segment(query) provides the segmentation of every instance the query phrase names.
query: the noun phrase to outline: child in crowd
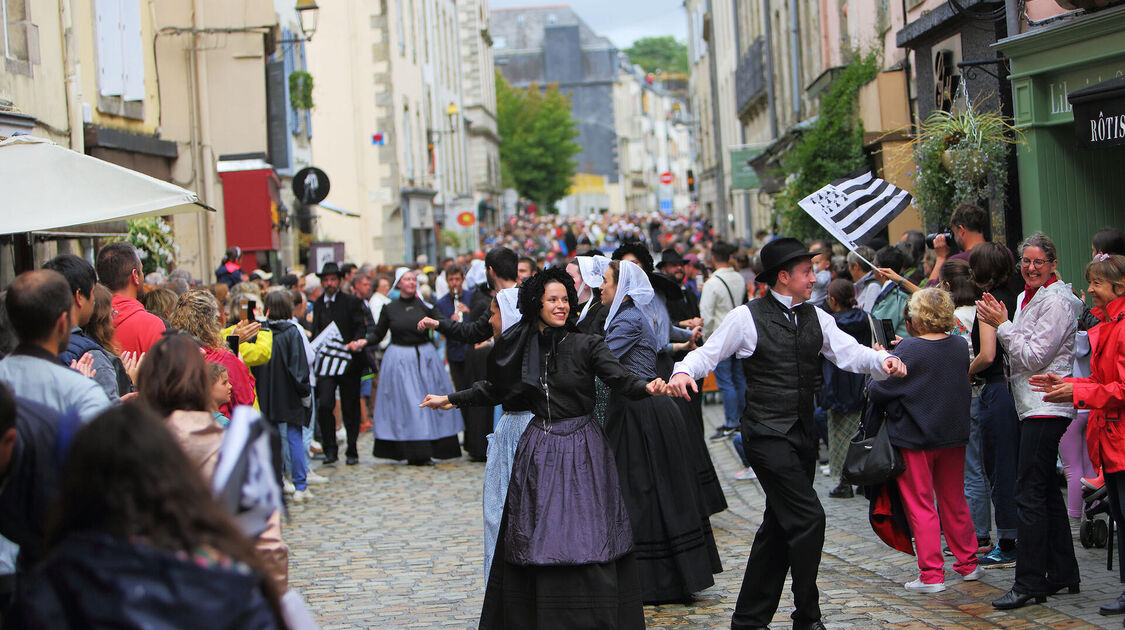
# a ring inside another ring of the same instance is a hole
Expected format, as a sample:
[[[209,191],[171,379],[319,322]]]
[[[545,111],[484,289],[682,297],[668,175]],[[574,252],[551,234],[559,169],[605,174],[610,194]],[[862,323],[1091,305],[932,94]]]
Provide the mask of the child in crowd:
[[[216,421],[225,429],[230,424],[230,419],[218,410],[223,406],[230,403],[232,388],[227,370],[223,365],[215,363],[207,363],[211,384],[211,396],[213,404],[211,411]]]

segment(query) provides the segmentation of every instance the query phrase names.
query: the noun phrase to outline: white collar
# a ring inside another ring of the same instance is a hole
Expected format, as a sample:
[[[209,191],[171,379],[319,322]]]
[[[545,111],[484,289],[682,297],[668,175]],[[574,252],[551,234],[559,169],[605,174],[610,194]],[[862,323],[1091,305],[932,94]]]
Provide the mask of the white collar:
[[[784,306],[790,309],[794,308],[802,303],[793,304],[794,299],[793,296],[788,296],[782,295],[778,293],[771,288],[769,293]]]
[[[892,280],[888,279],[883,282],[880,286],[881,289],[885,289],[888,285],[894,284],[896,283]]]

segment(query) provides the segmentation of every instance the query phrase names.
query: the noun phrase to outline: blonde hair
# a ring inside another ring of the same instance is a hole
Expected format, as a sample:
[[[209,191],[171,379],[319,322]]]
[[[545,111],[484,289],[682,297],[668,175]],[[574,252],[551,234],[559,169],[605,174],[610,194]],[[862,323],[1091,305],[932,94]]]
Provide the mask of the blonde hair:
[[[1098,254],[1085,268],[1085,279],[1089,282],[1095,278],[1122,289],[1122,293],[1125,293],[1125,256],[1109,254]]]
[[[220,335],[219,306],[214,296],[207,290],[196,289],[187,291],[179,297],[176,307],[168,319],[170,327],[182,330],[196,337],[206,346],[210,348],[220,348]]]
[[[912,324],[919,334],[942,333],[950,331],[956,324],[953,299],[947,291],[937,288],[928,288],[915,292],[911,297],[908,304],[908,316]]]

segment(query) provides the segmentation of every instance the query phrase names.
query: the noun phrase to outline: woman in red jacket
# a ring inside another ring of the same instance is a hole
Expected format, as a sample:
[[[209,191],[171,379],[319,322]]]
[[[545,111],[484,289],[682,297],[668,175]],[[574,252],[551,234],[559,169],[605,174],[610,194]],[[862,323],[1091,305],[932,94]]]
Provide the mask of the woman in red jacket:
[[[1045,393],[1044,402],[1071,402],[1079,409],[1089,409],[1086,439],[1090,458],[1096,469],[1102,469],[1107,487],[1111,515],[1120,531],[1125,522],[1122,507],[1125,502],[1125,423],[1118,422],[1125,414],[1125,255],[1098,254],[1086,267],[1085,276],[1089,284],[1088,292],[1094,303],[1093,314],[1101,321],[1088,331],[1091,348],[1091,375],[1087,378],[1062,378],[1053,374],[1033,376],[1030,380],[1035,389]],[[1102,615],[1125,614],[1125,592],[1113,603],[1100,608]],[[1125,550],[1118,546],[1118,566],[1125,562]]]
[[[168,320],[171,328],[182,330],[196,337],[202,343],[205,362],[222,364],[227,369],[232,387],[231,402],[218,409],[229,418],[234,407],[241,405],[256,405],[255,381],[246,365],[226,347],[220,333],[219,306],[213,295],[206,290],[190,290],[181,295],[175,309]]]

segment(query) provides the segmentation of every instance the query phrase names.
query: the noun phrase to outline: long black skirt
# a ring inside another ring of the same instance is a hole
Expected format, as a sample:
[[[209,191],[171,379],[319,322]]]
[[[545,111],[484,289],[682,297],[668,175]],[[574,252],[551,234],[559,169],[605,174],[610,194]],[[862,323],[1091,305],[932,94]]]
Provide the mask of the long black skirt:
[[[507,527],[506,507],[489,576],[479,626],[480,630],[577,630],[582,629],[633,630],[646,628],[636,561],[631,553],[606,563],[571,566],[522,566],[506,561],[505,542]]]
[[[687,435],[687,455],[691,458],[703,495],[703,499],[708,515],[713,515],[726,509],[727,503],[713,464],[704,435],[703,422],[692,402],[681,398],[675,398],[674,402],[680,412],[680,416]]]
[[[722,570],[701,485],[693,467],[688,437],[677,405],[669,398],[648,398],[634,401],[611,393],[607,415],[606,436],[613,449],[623,498],[628,510],[633,533],[634,549],[645,604],[688,600],[691,594],[714,585],[713,574]]]
[[[471,458],[478,461],[482,461],[486,458],[487,448],[487,435],[493,432],[494,416],[494,407],[467,407],[460,410],[464,421],[464,448]],[[465,369],[470,385],[475,381],[485,379],[487,372],[487,362],[490,350],[486,348],[468,350],[465,361]]]
[[[418,440],[400,441],[375,439],[373,449],[373,457],[412,462],[421,462],[433,459],[453,459],[461,456],[461,450],[457,435],[430,440]]]

